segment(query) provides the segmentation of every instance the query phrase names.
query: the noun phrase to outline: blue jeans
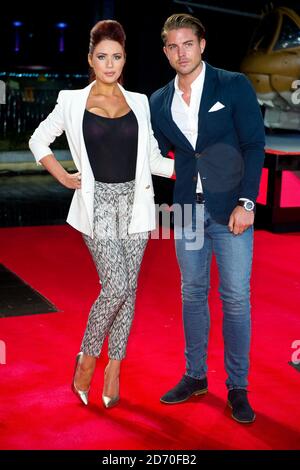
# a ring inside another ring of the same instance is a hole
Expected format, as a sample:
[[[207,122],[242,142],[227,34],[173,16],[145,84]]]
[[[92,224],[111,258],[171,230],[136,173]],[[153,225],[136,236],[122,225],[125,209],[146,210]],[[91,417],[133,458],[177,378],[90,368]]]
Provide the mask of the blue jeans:
[[[228,231],[228,227],[220,224],[213,220],[204,205],[194,205],[192,222],[182,230],[182,238],[175,240],[176,252],[181,272],[182,288],[183,318],[186,347],[185,351],[186,361],[186,375],[200,379],[207,375],[207,353],[210,318],[208,303],[210,272],[212,253],[215,254],[219,272],[220,283],[219,287],[223,308],[223,329],[225,368],[228,375],[226,383],[228,389],[239,388],[247,388],[248,382],[250,335],[251,326],[250,315],[250,279],[252,262],[253,242],[253,227],[248,228],[242,235],[235,235]],[[191,234],[196,228],[203,238],[202,248],[195,245],[196,249],[191,249]],[[202,216],[197,216],[198,222],[196,226],[196,209],[202,207]]]

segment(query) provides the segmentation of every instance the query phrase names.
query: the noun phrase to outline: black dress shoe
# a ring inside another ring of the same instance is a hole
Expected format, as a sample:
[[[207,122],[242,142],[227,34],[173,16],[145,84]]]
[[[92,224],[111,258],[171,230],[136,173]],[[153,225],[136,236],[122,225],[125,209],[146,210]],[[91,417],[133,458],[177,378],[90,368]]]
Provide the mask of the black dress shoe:
[[[228,391],[228,404],[232,409],[232,418],[241,423],[250,423],[254,422],[256,417],[254,412],[252,408],[249,403],[247,396],[247,390],[243,389],[233,389]]]
[[[197,379],[184,375],[178,384],[172,389],[160,398],[160,402],[167,404],[175,404],[184,402],[194,395],[199,395],[207,393],[208,388],[207,378]]]

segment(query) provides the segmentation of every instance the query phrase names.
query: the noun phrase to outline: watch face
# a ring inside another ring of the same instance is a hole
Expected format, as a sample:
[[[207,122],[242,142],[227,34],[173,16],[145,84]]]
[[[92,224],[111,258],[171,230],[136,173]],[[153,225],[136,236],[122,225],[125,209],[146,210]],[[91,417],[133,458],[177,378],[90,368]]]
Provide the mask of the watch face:
[[[249,211],[253,210],[254,206],[254,203],[251,201],[246,201],[244,205],[245,209]]]

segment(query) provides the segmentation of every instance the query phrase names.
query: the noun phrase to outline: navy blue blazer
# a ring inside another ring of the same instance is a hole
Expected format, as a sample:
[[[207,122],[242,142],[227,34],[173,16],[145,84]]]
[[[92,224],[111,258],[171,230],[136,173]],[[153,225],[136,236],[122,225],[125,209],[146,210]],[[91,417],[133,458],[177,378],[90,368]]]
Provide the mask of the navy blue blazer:
[[[175,153],[175,165],[176,177],[173,202],[181,205],[194,203],[195,199],[197,176],[199,170],[206,204],[211,215],[218,223],[227,224],[232,210],[236,207],[239,197],[248,198],[255,202],[257,197],[264,158],[265,133],[263,120],[254,90],[248,79],[241,73],[227,71],[215,68],[206,63],[206,71],[202,97],[199,111],[198,136],[195,150],[174,122],[171,113],[171,106],[174,93],[174,79],[165,86],[152,94],[150,101],[153,131],[163,154],[167,154],[172,149]],[[218,101],[225,106],[221,109],[213,112],[208,112],[213,106]]]

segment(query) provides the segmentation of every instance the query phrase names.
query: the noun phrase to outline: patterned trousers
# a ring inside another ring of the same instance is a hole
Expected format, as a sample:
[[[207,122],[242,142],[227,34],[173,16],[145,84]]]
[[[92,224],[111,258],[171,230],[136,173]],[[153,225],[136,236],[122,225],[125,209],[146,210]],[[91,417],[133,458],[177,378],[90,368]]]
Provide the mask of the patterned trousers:
[[[149,236],[149,232],[144,232],[132,234],[128,234],[128,227],[132,210],[135,181],[121,183],[107,183],[95,182],[94,211],[94,239],[84,234],[83,235],[84,240],[93,258],[101,282],[101,291],[91,308],[81,347],[84,354],[99,357],[104,340],[108,335],[108,354],[110,359],[122,360],[125,356],[127,343],[134,312],[138,276],[144,252]]]

